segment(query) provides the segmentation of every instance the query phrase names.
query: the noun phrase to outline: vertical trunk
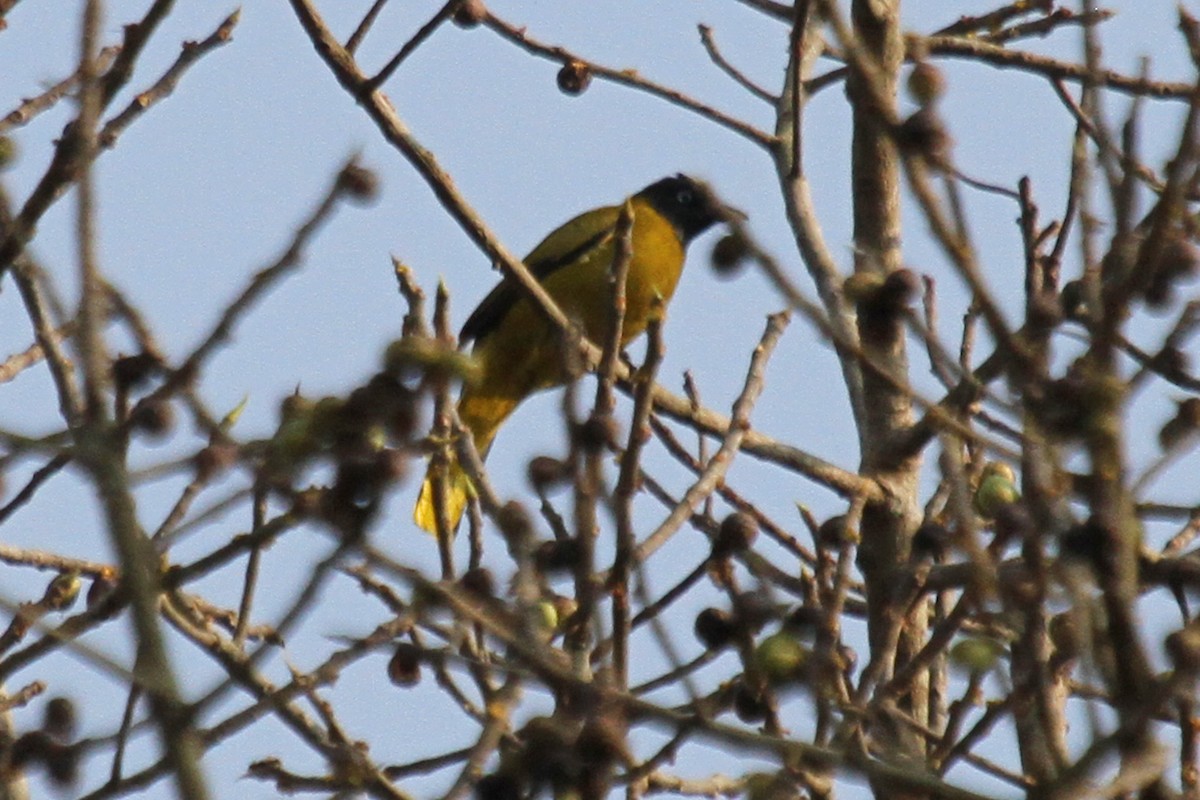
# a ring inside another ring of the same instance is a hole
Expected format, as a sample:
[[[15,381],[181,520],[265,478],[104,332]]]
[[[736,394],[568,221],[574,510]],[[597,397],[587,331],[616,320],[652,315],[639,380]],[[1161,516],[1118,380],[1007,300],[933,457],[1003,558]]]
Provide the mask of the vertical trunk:
[[[911,397],[871,370],[863,370],[865,413],[861,471],[889,488],[889,500],[866,505],[862,518],[859,562],[865,578],[869,608],[868,632],[873,660],[896,643],[892,661],[881,665],[881,678],[886,680],[921,647],[928,621],[924,603],[904,619],[904,598],[896,595],[896,571],[908,561],[911,538],[922,517],[918,497],[919,457],[895,463],[888,456],[894,436],[913,424]],[[865,58],[874,63],[873,77],[852,68],[847,86],[853,109],[852,163],[854,208],[855,272],[886,276],[901,267],[900,234],[900,161],[887,125],[894,115],[894,101],[904,50],[897,0],[853,0],[851,12],[854,31]],[[881,336],[867,332],[860,312],[860,341],[866,358],[901,379],[908,373],[903,326],[896,326],[893,335]],[[924,740],[909,727],[894,721],[874,726],[870,734],[878,752],[901,762],[924,763]],[[898,701],[899,710],[924,725],[928,716],[928,682],[922,675]],[[895,797],[886,787],[876,786],[877,794]],[[881,85],[868,87],[867,80],[879,80]]]

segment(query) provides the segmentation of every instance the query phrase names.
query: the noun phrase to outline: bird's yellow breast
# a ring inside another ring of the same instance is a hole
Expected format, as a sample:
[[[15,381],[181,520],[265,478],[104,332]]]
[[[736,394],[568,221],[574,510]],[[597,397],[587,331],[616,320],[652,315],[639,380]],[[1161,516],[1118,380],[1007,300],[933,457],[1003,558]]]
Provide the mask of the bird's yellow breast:
[[[509,309],[497,326],[478,342],[474,351],[483,368],[482,385],[476,391],[521,394],[561,382],[562,366],[557,332],[528,299],[522,297]],[[632,253],[625,290],[626,304],[622,342],[627,342],[644,331],[658,301],[665,304],[675,291],[684,263],[684,248],[672,224],[647,203],[635,197],[633,204]],[[586,214],[588,226],[611,232],[571,262],[555,270],[541,280],[547,291],[568,317],[578,322],[591,340],[602,341],[612,319],[610,274],[615,250],[615,223],[620,209],[611,207]],[[549,240],[529,255],[532,262],[548,244]]]

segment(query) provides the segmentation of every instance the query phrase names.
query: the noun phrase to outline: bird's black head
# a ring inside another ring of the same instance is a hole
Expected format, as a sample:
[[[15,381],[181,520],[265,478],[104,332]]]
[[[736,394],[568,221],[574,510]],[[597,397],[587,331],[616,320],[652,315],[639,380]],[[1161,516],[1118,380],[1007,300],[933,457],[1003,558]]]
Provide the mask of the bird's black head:
[[[685,245],[715,223],[728,219],[737,212],[723,205],[706,183],[678,173],[673,177],[664,178],[644,188],[636,196],[645,199],[674,226],[681,240]]]

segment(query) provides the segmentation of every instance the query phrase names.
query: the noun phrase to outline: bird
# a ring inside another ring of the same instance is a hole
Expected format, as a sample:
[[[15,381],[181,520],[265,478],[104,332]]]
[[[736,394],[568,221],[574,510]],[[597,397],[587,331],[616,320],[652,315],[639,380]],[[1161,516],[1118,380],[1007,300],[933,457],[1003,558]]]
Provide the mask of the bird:
[[[461,328],[460,345],[473,341],[472,355],[479,368],[475,380],[465,382],[457,406],[459,418],[471,434],[477,451],[485,457],[499,428],[528,395],[565,383],[560,333],[511,277],[505,277],[478,305]],[[680,277],[689,243],[716,223],[745,215],[721,203],[706,183],[681,173],[653,182],[627,199],[632,212],[631,253],[626,280],[622,346],[643,333],[656,310],[670,301]],[[579,324],[585,336],[600,342],[611,323],[611,271],[616,243],[616,229],[622,206],[617,204],[584,212],[555,229],[522,261],[567,317]],[[468,477],[452,455],[446,477],[446,509],[451,531],[456,529],[473,490]],[[431,463],[413,511],[415,524],[431,533],[437,533]]]

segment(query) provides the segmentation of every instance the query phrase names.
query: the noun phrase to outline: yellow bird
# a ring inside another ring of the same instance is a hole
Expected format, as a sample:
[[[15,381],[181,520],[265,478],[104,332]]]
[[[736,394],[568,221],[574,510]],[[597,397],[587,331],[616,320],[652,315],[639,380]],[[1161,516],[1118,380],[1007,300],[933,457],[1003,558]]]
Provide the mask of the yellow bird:
[[[468,318],[459,337],[462,342],[474,341],[473,354],[480,368],[478,379],[463,388],[457,411],[480,453],[486,454],[500,425],[528,395],[563,383],[560,335],[512,279],[505,279],[491,291]],[[674,292],[684,264],[686,245],[699,234],[734,212],[720,203],[706,184],[681,174],[653,183],[630,197],[633,219],[622,344],[644,332],[655,304],[668,302]],[[585,212],[552,231],[523,261],[567,316],[577,321],[589,339],[600,341],[611,323],[611,291],[609,277],[614,258],[615,230],[621,206],[608,206]],[[456,528],[472,490],[468,476],[453,460],[447,474],[447,514],[452,529]],[[437,532],[431,476],[427,474],[414,510],[414,520],[424,531]]]

